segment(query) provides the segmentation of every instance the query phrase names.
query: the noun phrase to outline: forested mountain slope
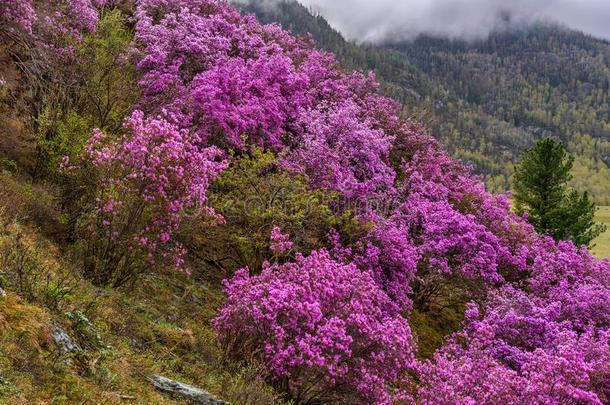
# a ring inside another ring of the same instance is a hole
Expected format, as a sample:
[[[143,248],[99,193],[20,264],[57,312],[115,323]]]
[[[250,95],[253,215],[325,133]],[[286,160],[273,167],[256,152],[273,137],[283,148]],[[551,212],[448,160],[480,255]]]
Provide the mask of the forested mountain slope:
[[[263,22],[277,21],[294,33],[302,35],[310,33],[320,46],[336,53],[348,67],[375,70],[384,85],[385,93],[404,103],[407,114],[422,118],[453,155],[475,164],[476,170],[485,175],[487,184],[496,192],[510,188],[509,178],[519,153],[543,136],[553,135],[565,142],[569,151],[577,156],[575,186],[589,190],[600,204],[610,204],[610,113],[609,104],[610,44],[558,26],[540,25],[513,31],[493,33],[488,39],[470,43],[454,40],[433,38],[422,36],[411,42],[389,44],[383,47],[346,42],[321,16],[313,16],[306,8],[295,2],[284,2],[275,7],[249,5],[245,9],[256,14]]]

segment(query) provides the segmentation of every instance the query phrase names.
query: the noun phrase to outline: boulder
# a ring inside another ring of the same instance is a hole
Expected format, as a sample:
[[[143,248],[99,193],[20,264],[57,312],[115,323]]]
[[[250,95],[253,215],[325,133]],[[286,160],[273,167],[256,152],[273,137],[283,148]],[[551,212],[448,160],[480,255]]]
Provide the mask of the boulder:
[[[193,386],[189,385],[158,375],[153,375],[148,378],[156,388],[161,391],[197,404],[216,405],[227,405],[230,403],[214,398],[211,394],[206,391]]]
[[[59,351],[63,354],[76,352],[82,350],[78,343],[73,340],[63,328],[57,325],[54,325],[52,333],[52,336],[59,349]]]

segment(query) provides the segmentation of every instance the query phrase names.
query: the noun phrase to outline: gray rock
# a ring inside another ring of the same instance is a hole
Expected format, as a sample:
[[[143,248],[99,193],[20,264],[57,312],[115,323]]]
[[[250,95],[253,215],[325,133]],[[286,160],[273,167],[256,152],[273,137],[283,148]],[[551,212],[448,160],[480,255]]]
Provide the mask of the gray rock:
[[[230,403],[216,399],[209,393],[193,386],[169,379],[160,375],[153,375],[148,378],[158,390],[177,396],[198,404],[213,405],[227,405]]]
[[[82,350],[78,343],[74,341],[62,327],[55,325],[52,332],[52,336],[59,349],[62,354],[76,352]]]
[[[0,289],[0,298],[4,298],[6,297],[6,293],[1,287]]]

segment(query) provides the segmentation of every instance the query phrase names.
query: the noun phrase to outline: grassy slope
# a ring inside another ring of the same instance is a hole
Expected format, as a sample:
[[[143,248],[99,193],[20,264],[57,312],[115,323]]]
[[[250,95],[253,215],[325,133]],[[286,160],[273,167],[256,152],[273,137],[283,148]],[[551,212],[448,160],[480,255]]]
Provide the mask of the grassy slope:
[[[219,283],[200,272],[191,278],[161,269],[145,276],[133,286],[119,290],[95,287],[79,276],[79,261],[70,258],[68,245],[55,243],[45,235],[46,224],[34,219],[54,216],[53,206],[44,206],[44,201],[49,201],[51,191],[0,169],[0,287],[6,291],[6,297],[0,297],[0,404],[75,403],[90,404],[161,404],[177,402],[155,390],[147,380],[148,375],[157,373],[206,389],[219,398],[241,404],[268,404],[277,402],[277,396],[260,379],[261,371],[254,368],[244,369],[224,361],[210,322],[222,298]],[[53,325],[61,325],[84,350],[74,354],[61,354],[52,337]],[[56,284],[71,291],[67,295],[57,294]],[[86,315],[87,321],[68,315],[79,313]]]
[[[604,234],[599,236],[595,241],[596,246],[592,250],[595,255],[600,258],[610,258],[610,206],[604,206],[599,208],[597,215],[597,221],[605,224],[608,226],[608,230]]]

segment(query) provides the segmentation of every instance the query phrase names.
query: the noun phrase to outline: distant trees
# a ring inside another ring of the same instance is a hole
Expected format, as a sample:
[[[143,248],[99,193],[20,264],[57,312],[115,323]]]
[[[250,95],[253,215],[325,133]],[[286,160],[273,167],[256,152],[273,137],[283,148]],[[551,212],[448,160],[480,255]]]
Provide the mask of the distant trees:
[[[519,164],[515,169],[513,181],[515,208],[518,214],[528,213],[528,218],[538,232],[552,236],[555,240],[571,240],[578,245],[588,245],[600,234],[605,231],[605,226],[595,223],[594,218],[596,207],[586,191],[581,193],[567,186],[572,177],[571,171],[574,163],[574,158],[567,153],[561,143],[550,138],[545,138],[535,143],[533,147],[524,153]]]

